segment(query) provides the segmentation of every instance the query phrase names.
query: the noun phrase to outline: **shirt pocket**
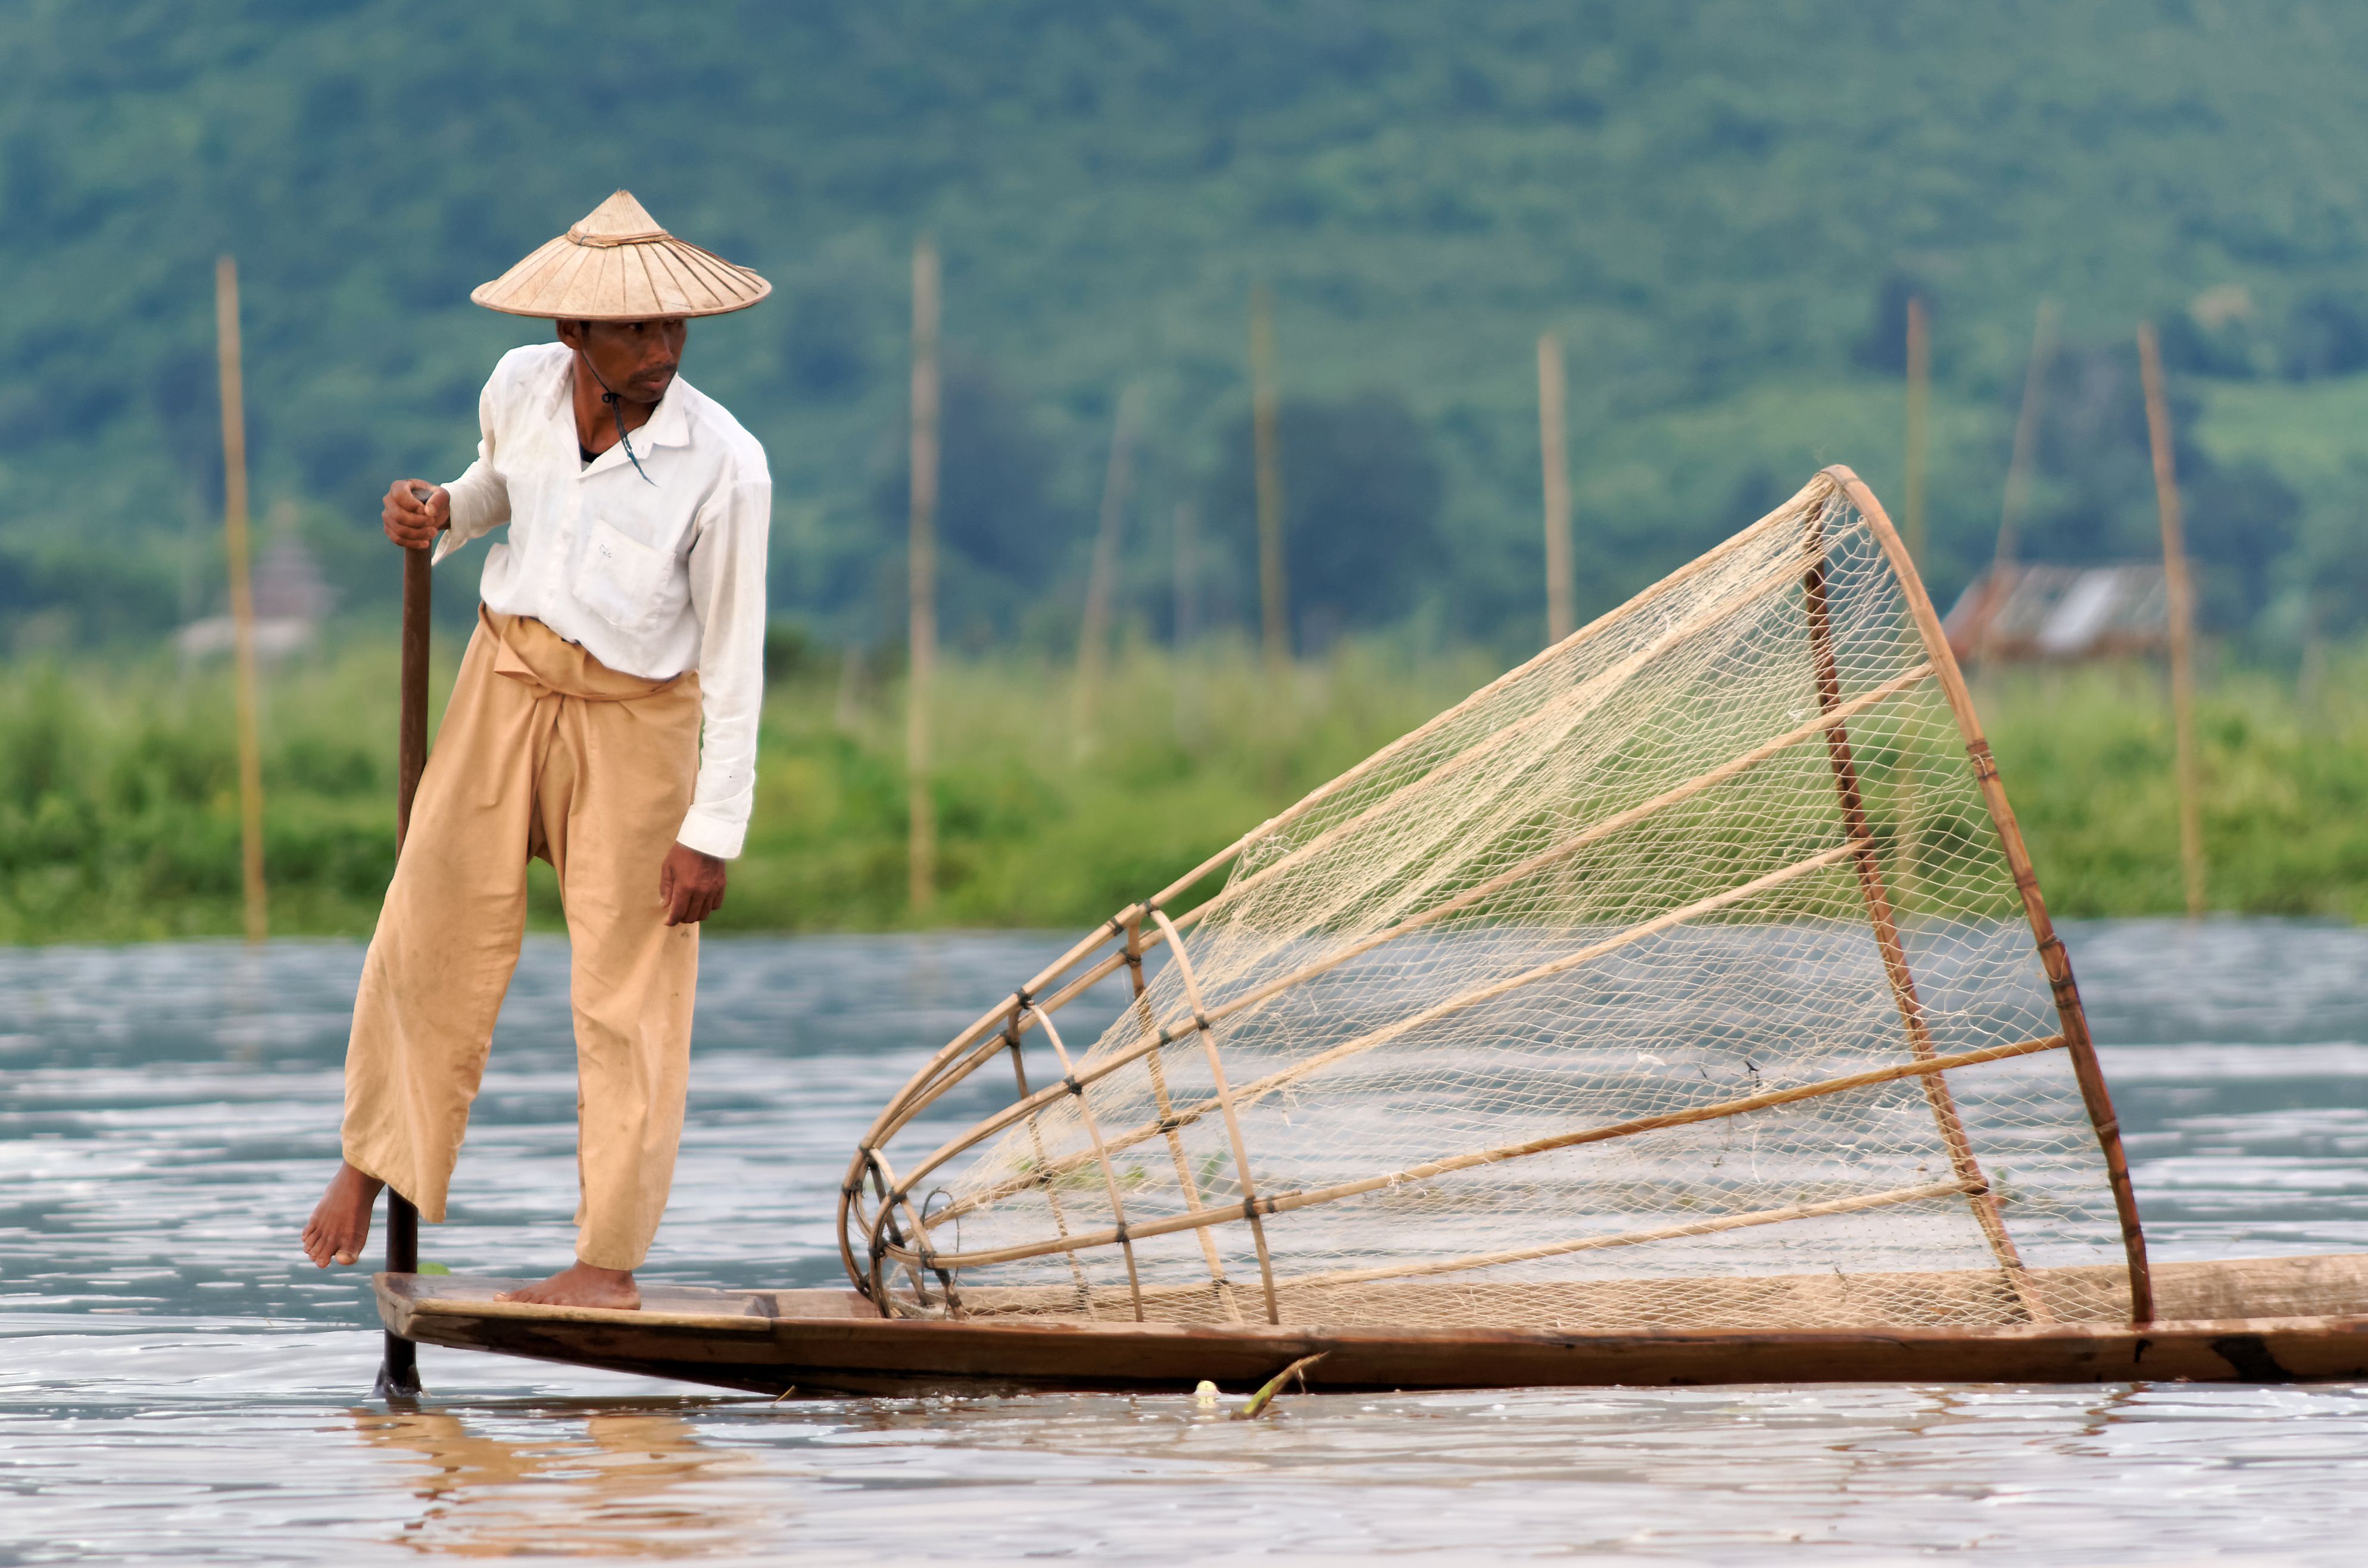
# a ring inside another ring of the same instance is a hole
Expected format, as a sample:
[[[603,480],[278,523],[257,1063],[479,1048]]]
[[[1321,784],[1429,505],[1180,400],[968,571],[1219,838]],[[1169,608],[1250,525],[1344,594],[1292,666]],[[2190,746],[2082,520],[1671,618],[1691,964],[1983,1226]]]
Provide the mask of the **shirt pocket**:
[[[626,632],[643,636],[661,630],[678,613],[683,594],[673,581],[673,562],[670,554],[639,541],[605,520],[596,520],[574,574],[572,587],[576,598],[595,613]]]

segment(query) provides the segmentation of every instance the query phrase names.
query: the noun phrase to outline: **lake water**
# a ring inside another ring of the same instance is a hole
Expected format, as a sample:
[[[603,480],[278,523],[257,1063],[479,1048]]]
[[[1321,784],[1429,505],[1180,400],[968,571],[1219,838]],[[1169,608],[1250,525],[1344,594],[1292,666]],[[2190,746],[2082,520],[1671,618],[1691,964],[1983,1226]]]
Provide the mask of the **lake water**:
[[[1613,1556],[1682,1562],[1887,1561],[1961,1553],[2018,1563],[2180,1562],[2224,1557],[2352,1563],[2368,1524],[2368,1392],[2357,1387],[1830,1387],[1285,1398],[1266,1422],[1212,1421],[1187,1396],[768,1401],[431,1347],[420,1355],[429,1398],[413,1414],[369,1399],[378,1345],[361,1270],[317,1274],[297,1256],[295,1234],[335,1161],[340,1061],[358,946],[283,943],[0,951],[0,1564],[72,1560],[362,1563],[539,1552],[740,1560],[1190,1562]],[[2156,1256],[2176,1259],[2368,1246],[2368,933],[2302,925],[2115,923],[2069,933],[2126,1127]],[[838,1283],[830,1199],[861,1125],[930,1050],[1062,944],[1044,937],[711,941],[705,951],[690,1114],[673,1209],[646,1278],[724,1285]],[[427,1233],[423,1254],[461,1272],[540,1273],[567,1259],[575,1174],[564,947],[538,939],[522,962],[457,1180],[451,1224]]]

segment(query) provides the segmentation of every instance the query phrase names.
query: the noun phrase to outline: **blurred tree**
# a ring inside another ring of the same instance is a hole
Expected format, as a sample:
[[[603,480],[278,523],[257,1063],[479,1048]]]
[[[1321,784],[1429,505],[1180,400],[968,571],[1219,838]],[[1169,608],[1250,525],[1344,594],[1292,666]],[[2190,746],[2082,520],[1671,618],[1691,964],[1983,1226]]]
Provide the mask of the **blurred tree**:
[[[2306,616],[2306,631],[2323,636],[2356,633],[2368,624],[2368,508],[2356,502],[2348,507],[2316,507],[2301,521],[2299,547],[2281,564],[2281,573],[2298,592]],[[2368,464],[2354,463],[2351,472],[2353,494],[2368,496]]]
[[[2053,502],[2037,507],[2021,548],[2026,558],[2083,564],[2159,558],[2160,537],[2143,396],[2132,345],[2066,344],[2057,354],[2038,446],[2039,467]],[[2175,465],[2180,484],[2188,551],[2198,574],[2200,624],[2221,631],[2244,631],[2269,602],[2274,562],[2294,542],[2301,499],[2266,467],[2252,462],[2224,469],[2192,437],[2202,404],[2194,391],[2173,381],[2169,390]]]
[[[1318,649],[1340,630],[1384,623],[1412,608],[1447,563],[1437,529],[1444,480],[1423,424],[1395,393],[1370,391],[1336,402],[1285,399],[1278,415],[1285,512],[1286,572],[1294,631],[1303,651]],[[1255,497],[1250,428],[1246,416],[1228,434],[1221,464],[1207,484],[1205,515],[1244,562],[1254,561]]]
[[[791,387],[803,397],[820,401],[860,394],[868,382],[872,369],[860,290],[847,282],[834,280],[807,290],[790,301],[781,335],[782,361]]]
[[[2368,368],[2368,308],[2355,293],[2320,290],[2299,301],[2288,320],[2283,345],[2283,369],[2288,377],[2296,381],[2350,374]]]
[[[937,529],[940,551],[941,615],[949,642],[973,645],[1015,632],[1026,612],[1043,599],[1084,535],[1083,513],[1054,493],[1060,452],[1036,425],[1026,403],[985,364],[950,353],[941,386],[940,486]],[[881,525],[881,554],[901,566],[910,496],[906,448],[899,441],[896,460],[874,490],[873,511]]]
[[[779,487],[774,589],[833,637],[874,637],[902,514],[871,504],[902,418],[902,255],[922,227],[947,244],[951,318],[982,356],[1024,381],[1036,438],[1057,460],[1037,489],[1082,513],[1102,463],[1109,388],[1133,376],[1164,381],[1161,442],[1197,477],[1224,465],[1239,388],[1239,271],[1264,270],[1305,315],[1288,335],[1295,386],[1397,386],[1429,428],[1455,548],[1431,556],[1442,626],[1520,652],[1535,597],[1534,462],[1521,348],[1550,320],[1572,333],[1583,596],[1605,605],[1720,537],[1724,502],[1759,467],[1788,489],[1821,461],[1855,460],[1878,482],[1898,443],[1896,398],[1907,294],[1946,290],[1931,426],[1934,586],[1986,560],[2031,305],[2044,292],[2107,336],[2139,309],[2186,297],[2188,324],[2157,309],[2171,368],[2192,395],[2297,393],[2227,426],[2312,494],[2367,443],[2336,377],[2368,373],[2367,242],[2345,150],[2368,135],[2368,11],[2269,7],[2238,22],[2142,0],[2004,12],[1929,0],[1647,5],[1218,0],[936,7],[905,0],[610,10],[586,52],[580,10],[553,0],[233,0],[180,27],[154,6],[0,5],[0,250],[14,309],[0,312],[0,567],[15,620],[72,601],[77,626],[154,635],[147,582],[178,577],[192,494],[216,506],[209,278],[215,254],[235,248],[243,266],[255,482],[367,537],[390,476],[454,474],[467,460],[477,390],[500,351],[545,329],[474,311],[465,297],[622,182],[668,224],[774,279],[777,300],[696,332],[689,372],[765,442]],[[2121,554],[2151,528],[2146,469],[2121,442],[2047,476],[2041,502]],[[973,538],[983,558],[1081,525],[1022,497]],[[393,580],[365,562],[350,606],[391,610]],[[1007,610],[1029,570],[1005,562],[975,579]],[[51,539],[63,518],[82,541],[71,571]],[[2123,80],[2133,38],[2148,51],[2143,85]],[[1075,571],[1060,548],[1031,569]]]
[[[1904,375],[1907,369],[1907,328],[1908,301],[1921,297],[1929,318],[1937,313],[1933,292],[1921,279],[1896,270],[1886,277],[1877,289],[1871,323],[1853,350],[1852,359],[1862,367],[1886,374]]]
[[[2294,545],[2303,507],[2300,497],[2265,465],[2253,461],[2219,469],[2197,452],[2198,472],[2181,475],[2181,499],[2187,547],[2199,570],[2198,619],[2205,628],[2241,632],[2248,630],[2270,601],[2275,562]]]
[[[2172,375],[2189,374],[2232,380],[2246,380],[2255,377],[2260,347],[2251,321],[2235,317],[2208,327],[2185,310],[2165,312],[2159,323],[2159,338],[2165,369]]]

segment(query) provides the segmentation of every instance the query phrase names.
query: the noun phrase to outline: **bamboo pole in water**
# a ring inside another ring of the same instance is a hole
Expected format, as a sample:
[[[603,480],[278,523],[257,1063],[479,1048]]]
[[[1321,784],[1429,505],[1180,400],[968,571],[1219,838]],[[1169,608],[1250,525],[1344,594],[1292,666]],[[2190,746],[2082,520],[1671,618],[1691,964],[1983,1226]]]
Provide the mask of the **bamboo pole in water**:
[[[1999,568],[2010,567],[2018,558],[2020,520],[2027,504],[2039,422],[2044,400],[2045,378],[2054,361],[2058,312],[2053,300],[2043,300],[2038,308],[2003,498],[1993,563]]]
[[[2167,591],[2171,696],[2173,710],[2180,837],[2186,907],[2190,917],[2202,916],[2205,907],[2205,867],[2200,821],[2197,756],[2193,729],[2192,657],[2192,589],[2183,541],[2183,522],[2157,338],[2152,323],[2141,323],[2137,331],[2143,385],[2157,500]]]
[[[216,272],[218,359],[225,472],[225,542],[233,635],[235,717],[241,812],[245,927],[247,942],[259,945],[268,934],[254,616],[249,562],[248,501],[238,287],[234,257],[225,254],[218,258]]]
[[[1906,494],[1908,545],[1913,555],[1922,560],[1927,554],[1926,501],[1930,447],[1930,356],[1929,317],[1923,298],[1911,295],[1907,305],[1906,337],[1906,443],[1904,486]],[[1912,770],[1904,775],[1896,810],[1899,896],[1910,897],[1919,847],[1922,804]]]
[[[938,253],[926,236],[914,247],[913,279],[908,589],[909,602],[906,764],[908,778],[908,904],[916,912],[928,910],[934,901],[936,828],[931,786],[930,702],[936,641],[935,578],[936,556],[935,527],[939,479],[939,272]]]
[[[1907,957],[1892,894],[1885,879],[1852,744],[1844,725],[1836,722],[1823,732],[1844,832],[1858,847],[1853,858],[1861,895],[1912,1057],[1922,1062],[1940,1055]],[[2005,1224],[1992,1186],[1978,1163],[1952,1090],[1943,1076],[1926,1076],[1923,1088],[1954,1176],[1967,1196],[1975,1220],[2013,1291],[2032,1321],[2045,1321],[2047,1315]],[[1812,523],[1807,539],[1811,563],[1804,578],[1804,598],[1811,646],[1811,662],[1820,710],[1829,716],[1844,704],[1842,679],[1837,655],[1828,594],[1829,563],[1821,516]]]
[[[1986,589],[1980,638],[1986,644],[1991,637],[1996,617],[2009,594],[2019,547],[2018,525],[2027,506],[2039,421],[2044,399],[2045,378],[2054,361],[2056,328],[2056,308],[2053,300],[2043,300],[2038,307],[2003,497],[1993,562]]]
[[[2146,1244],[2116,1112],[2100,1065],[2067,952],[2054,926],[2017,820],[2004,791],[1994,756],[1937,614],[1907,551],[1878,499],[1849,468],[1836,464],[1822,472],[1862,514],[1898,579],[1911,619],[1952,710],[1982,797],[2019,894],[2049,984],[2080,1091],[2102,1154],[2123,1241],[2133,1322],[2142,1325],[2154,1318],[2153,1289]]]
[[[1081,629],[1075,699],[1073,744],[1080,756],[1091,748],[1097,700],[1107,661],[1121,532],[1130,485],[1136,392],[1132,386],[1122,391],[1118,400]]]
[[[1570,494],[1566,446],[1565,386],[1565,364],[1559,339],[1546,333],[1536,342],[1542,457],[1548,644],[1559,643],[1576,629],[1574,569]]]
[[[1907,305],[1905,503],[1905,541],[1913,556],[1921,562],[1927,555],[1926,498],[1930,365],[1929,323],[1925,304],[1920,297],[1910,297]]]
[[[1190,502],[1178,502],[1173,514],[1173,550],[1174,590],[1171,667],[1174,688],[1174,730],[1178,744],[1190,744],[1197,730],[1189,651],[1198,631],[1199,615],[1195,551],[1195,514]]]
[[[1264,655],[1269,674],[1278,677],[1287,667],[1291,655],[1285,561],[1283,493],[1280,463],[1272,296],[1266,284],[1254,284],[1251,294],[1250,352],[1253,386],[1253,432],[1260,573],[1260,589]]]

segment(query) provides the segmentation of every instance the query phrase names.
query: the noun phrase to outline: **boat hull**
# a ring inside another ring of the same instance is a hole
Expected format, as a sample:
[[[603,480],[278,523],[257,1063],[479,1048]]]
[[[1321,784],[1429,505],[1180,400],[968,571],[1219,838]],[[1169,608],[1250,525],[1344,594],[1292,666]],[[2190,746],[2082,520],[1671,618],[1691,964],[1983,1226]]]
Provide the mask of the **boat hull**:
[[[881,1318],[853,1291],[650,1290],[639,1312],[532,1306],[491,1299],[513,1281],[389,1274],[374,1279],[388,1330],[414,1341],[761,1392],[903,1393],[1048,1389],[1182,1392],[1205,1380],[1232,1390],[1252,1389],[1297,1358],[1323,1355],[1304,1374],[1311,1390],[1348,1391],[1838,1382],[2097,1383],[2144,1381],[2276,1382],[2368,1379],[2368,1257],[2331,1256],[2166,1266],[2171,1304],[2215,1311],[2138,1326],[2089,1324],[1984,1328],[1664,1329],[1620,1334],[1504,1330],[1186,1326],[1036,1318],[937,1321]],[[2227,1312],[2232,1300],[2259,1302],[2259,1316]]]

